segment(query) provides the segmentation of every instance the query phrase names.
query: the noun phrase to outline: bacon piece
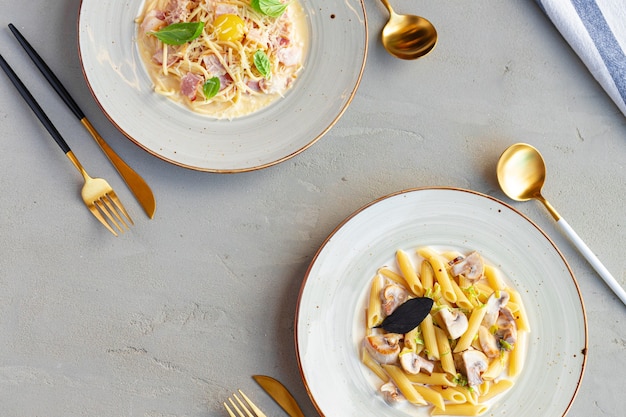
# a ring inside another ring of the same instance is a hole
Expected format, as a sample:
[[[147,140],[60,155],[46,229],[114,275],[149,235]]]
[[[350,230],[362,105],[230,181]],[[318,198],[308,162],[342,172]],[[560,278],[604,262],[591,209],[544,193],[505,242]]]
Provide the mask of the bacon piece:
[[[205,67],[209,73],[215,76],[220,76],[226,74],[226,70],[219,58],[214,54],[203,57],[203,63]]]
[[[171,48],[168,48],[167,59],[166,67],[170,67],[180,59],[181,58],[172,53]],[[152,60],[159,65],[163,65],[163,54],[162,50],[159,50],[153,55]]]
[[[227,73],[226,73],[219,76],[218,77],[220,81],[220,91],[221,91],[230,85],[233,81],[232,77]]]
[[[168,24],[171,24],[186,21],[187,17],[189,13],[190,0],[171,0],[167,8],[166,15],[166,20]]]
[[[215,17],[226,14],[231,14],[238,15],[238,7],[235,5],[230,4],[226,3],[216,3],[215,6]]]
[[[140,27],[143,33],[153,32],[156,31],[165,25],[165,13],[162,11],[153,9],[148,12],[144,18],[142,22]]]
[[[270,80],[264,79],[260,80],[259,85],[261,91],[268,94],[281,93],[285,90],[289,83],[289,79],[279,74],[275,74]]]
[[[191,72],[188,72],[181,80],[181,84],[180,88],[182,94],[186,96],[192,101],[196,100],[196,95],[198,87],[199,87],[204,78]]]
[[[267,33],[268,32],[263,31],[258,28],[251,28],[246,35],[246,39],[257,44],[265,46],[269,44],[269,37]]]
[[[261,92],[260,82],[258,81],[249,80],[246,82],[246,86],[251,90],[255,92]]]
[[[301,62],[302,55],[302,51],[300,47],[294,46],[283,48],[279,49],[276,54],[279,61],[286,66],[292,66],[296,65]]]

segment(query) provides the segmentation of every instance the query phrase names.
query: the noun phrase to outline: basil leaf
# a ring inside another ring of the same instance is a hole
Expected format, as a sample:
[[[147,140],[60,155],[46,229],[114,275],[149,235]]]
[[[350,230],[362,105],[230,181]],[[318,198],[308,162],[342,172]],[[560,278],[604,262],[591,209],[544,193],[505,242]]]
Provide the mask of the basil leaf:
[[[281,16],[289,5],[288,3],[283,3],[279,0],[251,0],[251,5],[253,9],[260,13],[270,17],[277,18]]]
[[[204,83],[203,88],[203,93],[205,97],[207,100],[213,97],[219,92],[221,84],[219,78],[217,77],[212,77]]]
[[[269,58],[263,50],[257,50],[254,55],[254,64],[257,70],[267,79],[269,79],[271,75],[271,64]]]
[[[426,317],[430,312],[434,303],[433,299],[426,297],[422,297],[408,300],[396,308],[391,315],[387,316],[379,327],[383,328],[386,331],[392,333],[404,334],[409,332],[419,325]]]
[[[174,45],[181,45],[191,41],[200,36],[204,27],[204,22],[178,22],[180,23],[175,23],[163,28],[156,32],[150,32],[165,44]]]

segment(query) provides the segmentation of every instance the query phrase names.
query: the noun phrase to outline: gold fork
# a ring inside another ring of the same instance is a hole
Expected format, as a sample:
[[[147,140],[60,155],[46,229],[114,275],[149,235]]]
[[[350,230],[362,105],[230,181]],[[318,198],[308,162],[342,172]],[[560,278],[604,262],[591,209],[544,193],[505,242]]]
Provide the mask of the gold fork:
[[[254,417],[256,414],[256,417],[267,417],[240,389],[238,391],[248,405],[254,412],[255,414],[253,415],[241,399],[235,394],[233,394],[235,401],[231,398],[227,398],[233,409],[237,412],[236,416],[227,403],[225,401],[223,404],[225,408],[231,417]],[[247,414],[243,414],[242,410]]]
[[[13,24],[8,24],[9,28],[43,75],[69,108],[85,127],[117,170],[139,202],[145,211],[149,218],[153,218],[155,212],[156,204],[154,196],[150,188],[143,178],[121,159],[95,129],[73,98],[43,59],[21,33]]]
[[[85,182],[81,192],[82,199],[95,217],[112,233],[116,236],[118,235],[111,225],[121,232],[133,222],[110,185],[103,179],[90,177],[86,172],[63,138],[29,91],[4,58],[0,54],[0,65],[29,106],[66,155],[83,176]]]

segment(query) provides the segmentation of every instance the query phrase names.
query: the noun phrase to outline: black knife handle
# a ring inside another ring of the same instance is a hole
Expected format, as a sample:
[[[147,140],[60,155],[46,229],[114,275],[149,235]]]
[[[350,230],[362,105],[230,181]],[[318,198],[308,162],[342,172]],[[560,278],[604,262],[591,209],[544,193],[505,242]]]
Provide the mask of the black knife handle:
[[[56,142],[66,154],[71,151],[69,146],[58,131],[40,106],[24,84],[3,57],[0,54],[0,65],[9,78],[40,121]]]
[[[11,22],[8,26],[18,41],[47,80],[79,120],[82,120],[85,116],[81,109],[60,81],[46,63],[15,26]]]

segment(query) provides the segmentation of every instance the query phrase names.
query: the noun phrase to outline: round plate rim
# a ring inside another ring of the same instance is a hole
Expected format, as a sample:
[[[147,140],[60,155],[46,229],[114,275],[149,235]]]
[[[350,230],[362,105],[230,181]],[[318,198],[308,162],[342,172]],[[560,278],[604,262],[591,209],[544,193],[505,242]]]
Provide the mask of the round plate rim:
[[[96,93],[91,83],[86,69],[81,46],[81,19],[84,0],[80,0],[76,22],[77,32],[77,42],[78,56],[83,77],[91,94],[101,111],[113,126],[129,140],[143,150],[163,161],[187,169],[204,172],[224,174],[231,174],[255,171],[277,165],[298,155],[308,149],[321,139],[342,117],[352,102],[360,85],[364,72],[368,54],[369,41],[368,18],[364,0],[356,0],[360,4],[363,20],[363,55],[354,84],[345,102],[330,122],[314,137],[297,149],[287,154],[268,162],[236,168],[220,168],[202,167],[185,163],[165,156],[151,149],[134,137],[113,118]]]
[[[508,209],[526,221],[539,232],[556,252],[563,262],[571,278],[577,293],[582,315],[584,330],[584,349],[580,372],[574,391],[561,416],[565,417],[574,403],[580,389],[586,368],[588,353],[588,325],[586,309],[579,284],[567,260],[552,239],[533,221],[527,216],[512,206],[495,197],[476,191],[459,187],[441,186],[426,186],[410,188],[394,192],[375,199],[359,208],[350,214],[333,229],[324,240],[315,254],[306,271],[299,291],[295,310],[294,329],[294,343],[297,362],[300,376],[309,397],[316,410],[321,417],[327,417],[314,397],[303,368],[302,358],[299,346],[299,329],[300,313],[302,297],[312,270],[321,254],[334,236],[346,225],[357,216],[371,207],[381,202],[400,195],[424,191],[452,191],[472,194],[492,201]]]

